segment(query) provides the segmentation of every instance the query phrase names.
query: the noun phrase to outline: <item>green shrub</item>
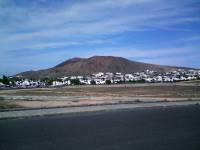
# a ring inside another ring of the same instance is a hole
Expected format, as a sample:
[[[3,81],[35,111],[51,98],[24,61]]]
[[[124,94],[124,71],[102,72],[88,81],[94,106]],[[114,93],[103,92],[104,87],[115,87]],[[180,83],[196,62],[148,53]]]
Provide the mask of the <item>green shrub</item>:
[[[80,85],[80,83],[79,79],[72,79],[71,82],[72,85]]]
[[[106,84],[111,84],[111,81],[110,80],[106,80]]]
[[[9,80],[7,76],[3,75],[3,78],[1,80],[2,83],[6,85],[9,85]]]
[[[91,82],[91,85],[96,85],[96,83],[93,79]]]

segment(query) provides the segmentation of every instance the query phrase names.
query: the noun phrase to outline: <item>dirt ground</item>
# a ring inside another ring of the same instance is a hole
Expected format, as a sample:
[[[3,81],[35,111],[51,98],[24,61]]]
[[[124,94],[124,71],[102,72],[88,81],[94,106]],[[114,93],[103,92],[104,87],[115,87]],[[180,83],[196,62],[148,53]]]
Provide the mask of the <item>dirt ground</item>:
[[[200,87],[199,82],[182,82],[180,83],[175,83],[141,84],[133,84],[113,85],[79,86],[72,86],[53,88],[45,88],[23,89],[1,90],[0,93],[0,101],[6,102],[10,104],[14,105],[17,107],[33,108],[56,107],[71,106],[90,105],[109,104],[126,103],[156,101],[160,101],[193,100],[200,100]]]

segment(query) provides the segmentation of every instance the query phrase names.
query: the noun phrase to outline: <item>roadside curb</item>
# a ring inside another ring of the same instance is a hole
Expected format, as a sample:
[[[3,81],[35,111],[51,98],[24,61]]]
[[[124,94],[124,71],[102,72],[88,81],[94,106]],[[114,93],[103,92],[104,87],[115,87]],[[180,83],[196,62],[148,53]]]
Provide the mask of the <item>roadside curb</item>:
[[[93,112],[104,111],[130,109],[140,108],[157,107],[163,107],[180,106],[184,106],[191,105],[200,104],[200,101],[183,101],[181,102],[161,102],[147,103],[143,103],[125,104],[121,104],[107,105],[89,106],[74,107],[50,108],[39,109],[23,110],[17,110],[0,112],[0,120],[5,119],[21,118],[32,117],[40,116],[53,115],[67,114],[78,113]]]

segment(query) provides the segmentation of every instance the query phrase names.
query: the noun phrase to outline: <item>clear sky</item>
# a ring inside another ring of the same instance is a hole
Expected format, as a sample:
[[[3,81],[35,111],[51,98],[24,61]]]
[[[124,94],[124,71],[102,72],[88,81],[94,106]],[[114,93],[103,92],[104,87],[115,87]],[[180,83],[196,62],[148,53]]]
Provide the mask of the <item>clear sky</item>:
[[[95,55],[104,55],[121,56],[133,60],[151,63],[169,65],[193,67],[200,68],[200,0],[0,0],[0,74],[12,75],[22,71],[44,69],[55,65],[67,59],[74,57],[89,57]]]

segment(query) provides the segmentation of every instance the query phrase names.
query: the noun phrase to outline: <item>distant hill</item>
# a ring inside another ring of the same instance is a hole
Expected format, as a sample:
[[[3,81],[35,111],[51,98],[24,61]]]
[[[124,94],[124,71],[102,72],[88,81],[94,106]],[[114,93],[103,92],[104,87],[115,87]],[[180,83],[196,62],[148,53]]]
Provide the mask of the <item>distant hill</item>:
[[[107,56],[92,56],[94,57],[86,58],[73,58],[65,61],[59,64],[54,67],[47,69],[36,71],[31,71],[23,72],[16,75],[21,75],[26,77],[29,78],[34,78],[55,77],[59,77],[73,75],[89,75],[93,73],[100,72],[110,72],[114,73],[118,72],[125,73],[130,73],[139,72],[143,71],[147,69],[156,71],[160,72],[171,71],[180,69],[184,69],[186,70],[191,68],[179,67],[167,66],[151,64],[133,61],[121,57]]]

